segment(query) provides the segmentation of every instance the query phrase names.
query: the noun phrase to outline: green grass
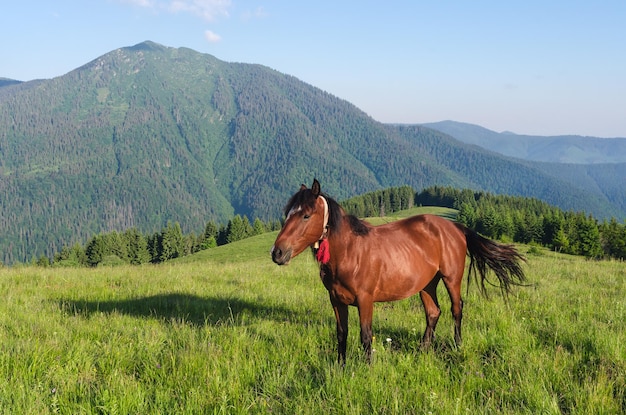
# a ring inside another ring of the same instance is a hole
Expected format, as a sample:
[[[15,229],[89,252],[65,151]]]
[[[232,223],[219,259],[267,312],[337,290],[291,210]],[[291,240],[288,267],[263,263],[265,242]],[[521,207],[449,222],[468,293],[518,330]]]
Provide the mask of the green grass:
[[[417,350],[425,322],[419,298],[376,305],[374,318],[375,350],[372,366],[366,364],[360,349],[357,312],[351,307],[347,367],[337,366],[333,311],[311,255],[305,253],[284,268],[272,264],[268,252],[276,233],[255,237],[158,266],[75,269],[29,267],[0,269],[0,398],[0,414],[171,414],[242,413],[307,414],[328,413],[427,414],[524,413],[613,414],[626,412],[626,267],[620,262],[594,262],[544,251],[529,255],[526,271],[533,286],[516,289],[506,305],[494,288],[489,299],[482,298],[473,284],[465,298],[464,345],[455,349],[447,296],[441,292],[442,313],[435,348],[427,353]]]

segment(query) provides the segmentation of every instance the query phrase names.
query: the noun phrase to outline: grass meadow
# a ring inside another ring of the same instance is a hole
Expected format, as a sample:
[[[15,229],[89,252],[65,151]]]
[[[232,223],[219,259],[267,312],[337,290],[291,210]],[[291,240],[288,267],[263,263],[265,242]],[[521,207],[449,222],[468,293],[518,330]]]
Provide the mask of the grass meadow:
[[[0,269],[0,414],[296,414],[462,414],[493,413],[516,414],[626,414],[626,265],[619,262],[596,262],[534,249],[525,268],[532,286],[515,289],[507,304],[494,287],[486,300],[473,284],[464,298],[464,345],[454,347],[452,320],[443,284],[440,298],[443,311],[434,348],[426,353],[418,350],[425,322],[419,297],[375,306],[373,363],[367,366],[361,353],[356,308],[351,308],[347,365],[341,368],[336,362],[335,324],[327,293],[318,278],[316,262],[305,253],[284,268],[272,264],[268,252],[276,233],[262,235],[165,264],[88,269],[20,267]]]

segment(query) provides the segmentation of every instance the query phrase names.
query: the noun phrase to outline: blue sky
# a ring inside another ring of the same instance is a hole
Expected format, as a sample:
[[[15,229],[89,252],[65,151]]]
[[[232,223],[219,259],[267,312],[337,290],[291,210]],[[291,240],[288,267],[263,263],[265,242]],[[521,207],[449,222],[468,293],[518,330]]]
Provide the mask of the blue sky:
[[[449,119],[481,125],[492,130],[539,135],[579,134],[606,137],[626,137],[626,1],[549,1],[463,1],[403,1],[169,0],[58,0],[52,1],[10,0],[4,3],[0,15],[0,77],[27,80],[60,76],[112,50],[150,40],[172,47],[187,47],[225,61],[261,64],[296,77],[354,104],[380,122],[423,123]]]

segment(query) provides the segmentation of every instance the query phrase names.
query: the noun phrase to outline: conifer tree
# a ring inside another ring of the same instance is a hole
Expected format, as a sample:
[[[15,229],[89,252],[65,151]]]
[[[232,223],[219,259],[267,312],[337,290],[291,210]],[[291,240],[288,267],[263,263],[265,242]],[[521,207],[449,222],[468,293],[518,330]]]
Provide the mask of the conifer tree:
[[[182,231],[179,222],[172,224],[168,222],[167,227],[163,229],[162,234],[161,243],[160,262],[179,257],[184,256],[185,252],[185,243]]]
[[[147,239],[139,232],[137,228],[132,228],[125,231],[124,236],[127,242],[128,250],[128,259],[130,264],[137,265],[149,262],[151,257],[148,248]]]
[[[251,228],[249,221],[245,215],[244,217],[237,215],[232,219],[230,220],[227,226],[226,231],[226,242],[230,243],[246,238],[250,233],[249,231]]]
[[[262,234],[266,232],[266,227],[264,223],[258,218],[255,218],[255,219],[252,226],[253,230],[252,235],[258,235]]]

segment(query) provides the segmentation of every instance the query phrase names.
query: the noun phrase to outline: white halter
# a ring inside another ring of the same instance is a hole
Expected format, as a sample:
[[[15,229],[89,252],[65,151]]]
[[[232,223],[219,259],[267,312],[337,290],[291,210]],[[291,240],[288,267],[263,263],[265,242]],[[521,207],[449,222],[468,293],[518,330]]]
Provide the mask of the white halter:
[[[329,216],[329,206],[327,201],[324,197],[320,195],[319,197],[321,198],[324,203],[324,217],[323,228],[322,233],[319,239],[320,240],[324,239],[325,235],[326,236],[328,224]]]
[[[326,238],[329,215],[329,208],[327,200],[322,195],[318,196],[321,198],[324,203],[324,221],[323,226],[322,233],[318,239],[313,246],[316,249],[318,249],[320,245],[320,241],[321,241]]]

